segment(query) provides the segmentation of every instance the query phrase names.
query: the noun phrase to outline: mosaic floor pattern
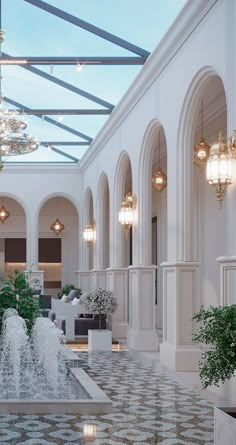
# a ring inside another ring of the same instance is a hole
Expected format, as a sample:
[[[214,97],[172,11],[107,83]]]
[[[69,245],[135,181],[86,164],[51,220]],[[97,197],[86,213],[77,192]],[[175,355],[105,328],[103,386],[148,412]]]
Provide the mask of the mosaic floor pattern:
[[[200,395],[171,378],[166,372],[155,363],[141,359],[135,353],[124,351],[120,352],[108,352],[92,353],[80,352],[83,368],[107,394],[113,401],[113,412],[108,414],[94,415],[20,415],[0,415],[0,445],[73,445],[71,444],[82,445],[86,444],[95,445],[189,445],[201,444],[208,445],[213,444],[213,404],[202,399]]]

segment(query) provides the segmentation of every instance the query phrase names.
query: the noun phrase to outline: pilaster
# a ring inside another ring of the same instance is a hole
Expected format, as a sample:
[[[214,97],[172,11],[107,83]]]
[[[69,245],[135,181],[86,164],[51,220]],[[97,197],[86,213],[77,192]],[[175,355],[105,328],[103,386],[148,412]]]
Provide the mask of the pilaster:
[[[197,344],[193,344],[192,335],[195,332],[196,326],[192,319],[193,315],[199,310],[201,304],[200,299],[200,284],[199,262],[166,262],[161,264],[163,272],[163,300],[164,307],[163,311],[164,315],[163,326],[163,342],[160,347],[160,362],[176,371],[197,371],[199,367],[199,361],[201,357],[201,352]]]
[[[99,288],[99,287],[105,289],[107,288],[107,274],[106,270],[92,270],[90,271],[91,275],[91,287],[92,289]]]
[[[223,256],[216,259],[220,266],[220,305],[227,305],[236,304],[236,297],[235,293],[236,289],[236,256]]]
[[[112,327],[112,331],[113,337],[118,338],[126,338],[128,329],[128,272],[127,268],[117,268],[119,269],[107,268],[107,289],[112,291],[114,295],[118,300],[118,308],[113,316]]]
[[[155,272],[156,268],[155,264],[150,266],[128,266],[129,274],[129,327],[127,339],[129,347],[136,350],[145,351],[153,351],[158,349],[158,337],[155,328]]]

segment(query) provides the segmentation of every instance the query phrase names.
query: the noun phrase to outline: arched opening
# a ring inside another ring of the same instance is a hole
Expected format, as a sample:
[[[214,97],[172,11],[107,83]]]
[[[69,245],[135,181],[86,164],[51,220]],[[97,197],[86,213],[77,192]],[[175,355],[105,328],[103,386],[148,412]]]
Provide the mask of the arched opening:
[[[152,187],[151,198],[151,217],[152,221],[151,240],[151,244],[152,264],[157,265],[155,285],[155,296],[156,318],[156,328],[162,330],[163,328],[163,305],[162,282],[162,276],[161,263],[167,260],[167,186],[162,191],[159,183],[159,187]],[[167,153],[165,133],[163,127],[159,126],[156,132],[153,143],[152,154],[152,178],[155,178],[155,174],[161,170],[167,177]],[[168,183],[168,176],[167,178],[167,185]]]
[[[61,196],[53,196],[45,201],[39,211],[38,226],[38,270],[44,270],[44,284],[45,292],[50,294],[55,297],[59,289],[67,283],[77,284],[75,272],[79,267],[79,221],[77,209],[69,199]],[[50,229],[57,217],[65,227],[58,235]]]
[[[125,195],[129,192],[133,193],[132,180],[132,171],[130,159],[126,152],[122,152],[118,161],[115,175],[114,196],[114,212],[118,221],[118,214],[125,197]],[[117,267],[127,267],[132,264],[132,252],[133,248],[132,241],[132,227],[127,234],[119,223],[117,234],[114,231],[114,235],[117,236],[116,243],[116,248],[117,248],[115,261]]]
[[[216,258],[227,252],[227,197],[225,196],[221,210],[217,200],[215,188],[209,185],[206,180],[206,167],[201,168],[194,163],[192,180],[193,184],[193,209],[192,213],[193,217],[192,222],[192,244],[191,248],[193,259],[200,262],[202,281],[202,286],[201,290],[202,298],[202,303],[206,305],[216,305],[220,303],[220,288],[218,264],[216,262]],[[197,93],[198,102],[195,105],[195,112],[193,124],[193,138],[191,141],[191,148],[198,144],[202,136],[210,147],[217,142],[220,131],[227,142],[227,111],[225,91],[221,78],[215,74],[205,81]]]

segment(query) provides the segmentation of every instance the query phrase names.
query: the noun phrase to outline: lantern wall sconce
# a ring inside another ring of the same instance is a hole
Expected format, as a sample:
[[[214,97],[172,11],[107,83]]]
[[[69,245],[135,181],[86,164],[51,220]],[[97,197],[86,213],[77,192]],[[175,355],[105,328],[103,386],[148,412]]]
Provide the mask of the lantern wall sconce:
[[[85,227],[83,234],[83,238],[86,243],[88,247],[92,246],[95,241],[96,238],[95,223],[94,221],[92,224],[86,224]]]
[[[126,236],[127,238],[130,228],[131,228],[134,221],[134,210],[135,212],[137,202],[136,195],[131,193],[132,192],[128,192],[125,196],[125,197],[121,205],[121,208],[119,212],[119,221],[123,228]]]
[[[206,179],[209,184],[215,187],[218,203],[219,201],[220,208],[222,208],[222,204],[224,197],[225,192],[227,188],[232,182],[232,164],[231,157],[229,153],[229,148],[223,139],[221,131],[219,137],[217,143],[213,144],[210,149],[210,155],[207,161]],[[235,147],[235,137],[232,136],[231,141],[231,145]]]

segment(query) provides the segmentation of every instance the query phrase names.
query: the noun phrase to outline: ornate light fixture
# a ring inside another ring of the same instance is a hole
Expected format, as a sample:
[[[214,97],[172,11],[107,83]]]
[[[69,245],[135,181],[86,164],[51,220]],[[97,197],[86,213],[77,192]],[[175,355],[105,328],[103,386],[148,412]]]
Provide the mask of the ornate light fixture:
[[[65,225],[60,222],[59,218],[57,218],[54,223],[50,226],[50,228],[57,236],[65,229]]]
[[[203,99],[201,102],[201,137],[199,143],[197,143],[194,147],[194,164],[200,168],[204,168],[209,157],[210,149],[210,147],[205,140],[203,136]]]
[[[85,227],[83,234],[83,238],[85,241],[88,247],[92,246],[95,240],[95,223],[91,224],[86,224]]]
[[[210,155],[207,164],[206,178],[209,184],[215,187],[218,203],[219,201],[220,208],[222,208],[222,204],[227,186],[232,183],[232,172],[231,158],[228,152],[228,147],[225,143],[222,137],[222,133],[220,131],[219,135],[218,142],[210,147]]]
[[[231,154],[232,159],[236,159],[236,130],[233,130],[232,133],[231,137],[229,139],[229,146]]]
[[[2,204],[2,206],[0,210],[0,220],[3,224],[4,223],[6,219],[10,216],[10,211],[9,213],[6,209]]]
[[[57,236],[65,229],[65,225],[61,223],[58,217],[58,215],[56,219],[54,222],[50,227],[50,228]],[[57,199],[57,215],[58,213],[58,197]]]
[[[20,111],[16,110],[2,108],[2,102],[4,98],[1,92],[1,82],[2,78],[1,69],[1,64],[0,67],[0,156],[8,156],[26,154],[30,153],[34,151],[39,147],[39,140],[31,135],[27,135],[24,131],[27,127],[27,122],[25,118]],[[1,44],[3,43],[4,39],[4,31],[0,29],[0,56],[2,56]]]
[[[119,212],[119,221],[122,226],[127,237],[134,220],[134,210],[136,209],[136,205],[137,199],[136,201],[136,197],[134,194],[133,196],[131,192],[128,192],[125,196],[125,198],[121,204],[121,208]]]
[[[166,175],[161,168],[160,163],[160,131],[159,131],[158,150],[158,157],[159,155],[158,163],[159,167],[158,167],[156,172],[152,177],[152,185],[155,190],[159,192],[162,192],[167,186],[167,177]]]

